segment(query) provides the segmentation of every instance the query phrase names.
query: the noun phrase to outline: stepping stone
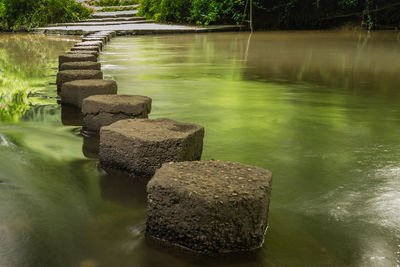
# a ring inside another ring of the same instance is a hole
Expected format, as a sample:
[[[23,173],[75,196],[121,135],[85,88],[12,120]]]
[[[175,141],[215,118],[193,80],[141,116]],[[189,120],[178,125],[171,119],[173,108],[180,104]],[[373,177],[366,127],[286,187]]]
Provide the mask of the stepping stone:
[[[152,175],[163,163],[173,161],[185,161],[200,160],[203,148],[204,127],[194,124],[184,123],[168,119],[158,119],[154,120],[140,119],[123,120],[101,128],[100,133],[100,163],[105,167],[123,169],[136,175]]]
[[[103,43],[102,41],[87,41],[85,42],[76,43],[75,46],[76,47],[93,46],[98,46],[102,51]]]
[[[100,48],[97,46],[84,46],[82,47],[73,47],[72,46],[71,51],[78,51],[82,50],[89,51],[95,51],[100,52]]]
[[[102,95],[117,94],[117,83],[112,80],[103,80],[100,78],[95,78],[93,79],[82,79],[64,83],[61,89],[60,95],[61,97],[61,102],[75,106],[81,108],[83,100],[89,96],[98,95]],[[98,70],[93,72],[99,72]]]
[[[93,62],[97,62],[97,58],[93,55],[87,54],[66,54],[59,56],[59,69],[62,64],[68,62],[82,62],[86,61]]]
[[[151,111],[152,99],[144,96],[122,95],[94,95],[96,96],[91,96],[83,100],[82,111],[84,118],[84,122],[83,129],[89,131],[98,132],[102,126],[107,126],[120,120],[135,118],[148,118],[148,115]]]
[[[110,35],[105,35],[94,34],[86,36],[86,38],[104,38],[106,39],[106,43],[108,43],[110,41],[111,37]]]
[[[97,70],[64,70],[58,72],[57,77],[56,83],[57,85],[57,92],[60,93],[62,86],[64,83],[78,80],[88,80],[101,79],[103,78],[103,74],[101,71]]]
[[[247,251],[258,248],[262,245],[267,226],[268,213],[271,193],[272,175],[268,170],[239,163],[216,161],[212,160],[203,162],[191,162],[167,163],[157,170],[154,176],[147,185],[148,201],[146,230],[148,235],[201,253],[227,253]]]
[[[93,70],[101,70],[101,64],[97,62],[93,62],[85,61],[83,62],[68,62],[61,64],[60,69],[60,71],[67,70],[80,70],[84,69]]]
[[[91,41],[100,41],[104,44],[103,45],[107,43],[107,37],[95,36],[93,37],[86,37],[82,38],[82,42]]]
[[[99,54],[99,52],[88,50],[75,50],[73,51],[67,52],[67,54],[90,54],[95,56],[96,58],[96,60],[98,60]]]

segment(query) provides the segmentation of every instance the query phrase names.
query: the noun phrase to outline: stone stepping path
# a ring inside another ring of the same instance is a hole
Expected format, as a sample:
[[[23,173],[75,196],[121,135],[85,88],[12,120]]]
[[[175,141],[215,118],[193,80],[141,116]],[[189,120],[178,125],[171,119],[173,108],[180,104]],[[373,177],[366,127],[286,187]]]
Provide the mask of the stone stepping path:
[[[131,34],[194,32],[204,32],[213,30],[231,30],[233,26],[216,26],[212,28],[146,23],[141,24],[134,21],[117,25],[111,25],[104,21],[93,21],[102,25],[86,26],[84,22],[77,26],[62,26],[43,28],[43,33],[55,32],[66,34],[84,33],[85,37],[68,52],[59,56],[59,71],[57,75],[57,90],[61,98],[60,102],[66,105],[62,109],[62,122],[66,125],[83,126],[82,131],[85,135],[99,134],[100,143],[93,146],[84,143],[84,154],[95,158],[98,150],[100,164],[104,168],[122,169],[137,177],[153,177],[147,185],[148,203],[146,229],[148,236],[201,253],[227,253],[253,250],[261,246],[267,226],[271,189],[272,176],[269,171],[259,168],[238,163],[215,161],[201,161],[205,131],[203,126],[191,123],[180,122],[166,118],[147,119],[152,107],[152,99],[145,96],[117,95],[117,83],[113,80],[104,80],[98,59],[104,46],[116,35]],[[101,15],[106,19],[125,18],[138,12],[105,12]]]
[[[121,11],[103,12],[95,12],[92,16],[95,18],[111,18],[124,17],[135,16],[140,11],[136,10],[130,10],[128,11]]]

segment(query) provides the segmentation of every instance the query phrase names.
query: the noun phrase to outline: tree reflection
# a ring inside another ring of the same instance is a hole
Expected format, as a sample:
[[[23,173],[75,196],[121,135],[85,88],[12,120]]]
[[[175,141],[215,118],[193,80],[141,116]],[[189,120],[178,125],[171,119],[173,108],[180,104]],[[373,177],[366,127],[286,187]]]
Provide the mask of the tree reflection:
[[[54,78],[49,78],[56,74],[56,67],[58,55],[67,50],[72,44],[73,39],[67,39],[67,37],[61,37],[27,34],[0,34],[0,121],[17,121],[20,117],[24,115],[31,105],[40,103],[41,98],[30,98],[31,94],[42,90]]]

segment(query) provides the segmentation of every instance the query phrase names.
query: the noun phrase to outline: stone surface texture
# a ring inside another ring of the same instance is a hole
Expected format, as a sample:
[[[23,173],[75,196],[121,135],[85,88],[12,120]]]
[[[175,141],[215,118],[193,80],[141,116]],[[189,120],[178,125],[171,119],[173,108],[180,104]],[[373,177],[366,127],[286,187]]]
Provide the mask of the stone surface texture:
[[[117,85],[115,81],[111,80],[103,80],[100,78],[96,79],[75,80],[70,82],[64,83],[61,89],[61,93],[60,94],[62,103],[65,103],[81,108],[83,100],[88,97],[94,95],[98,95],[117,94]]]
[[[97,79],[95,80],[102,79],[103,75],[101,71],[95,70],[62,70],[64,71],[59,71],[57,75],[57,81],[56,81],[58,93],[61,89],[64,83],[78,80],[90,80]]]
[[[100,52],[100,48],[97,46],[85,46],[83,47],[73,47],[72,46],[71,51],[77,51],[82,50],[89,51],[87,50],[94,51]]]
[[[87,61],[85,62],[70,62],[64,63],[60,65],[60,71],[65,70],[82,70],[86,69],[91,70],[101,70],[101,64],[97,62],[91,62]]]
[[[76,62],[87,61],[96,62],[97,60],[95,56],[94,55],[86,54],[65,54],[59,56],[59,66],[60,68],[61,64],[68,62]]]
[[[245,165],[240,163],[213,161],[169,163],[163,164],[162,168],[158,169],[147,186],[148,198],[148,204],[146,230],[148,235],[201,253],[226,253],[246,251],[258,248],[262,245],[267,226],[268,214],[271,191],[272,177],[270,172],[261,168]]]
[[[168,119],[158,119],[154,120],[140,119],[129,119],[123,120],[101,128],[100,133],[100,161],[102,166],[123,169],[138,175],[152,175],[163,163],[172,161],[176,162],[181,161],[185,161],[200,160],[203,147],[204,127],[194,124],[184,123]]]
[[[74,50],[67,53],[68,54],[75,54],[73,55],[80,54],[88,54],[92,55],[96,57],[96,60],[98,60],[99,54],[100,53],[96,51],[86,50]]]
[[[76,43],[75,46],[76,47],[93,46],[98,46],[102,51],[103,43],[102,41],[86,41],[84,42]]]
[[[83,127],[85,130],[98,132],[102,126],[107,126],[120,120],[135,118],[148,118],[148,115],[151,111],[151,106],[152,102],[151,98],[143,96],[121,95],[97,95],[85,98],[82,105],[83,121]]]

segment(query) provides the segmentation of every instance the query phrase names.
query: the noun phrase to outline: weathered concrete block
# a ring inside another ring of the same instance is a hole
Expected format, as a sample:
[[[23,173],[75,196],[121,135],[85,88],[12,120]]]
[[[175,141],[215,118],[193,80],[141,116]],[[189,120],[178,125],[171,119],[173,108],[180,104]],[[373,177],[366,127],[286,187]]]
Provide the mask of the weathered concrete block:
[[[97,62],[83,61],[85,62],[70,62],[64,63],[60,65],[60,71],[67,70],[80,70],[84,69],[93,70],[101,70],[101,64]]]
[[[85,46],[79,47],[80,46],[76,47],[72,47],[71,50],[72,51],[86,50],[87,52],[87,50],[100,52],[100,48],[97,46]]]
[[[104,38],[106,39],[106,43],[108,43],[109,42],[111,37],[110,35],[102,34],[92,34],[85,37],[88,38],[95,38],[99,37],[100,38]]]
[[[165,162],[176,161],[183,161],[200,160],[203,147],[204,127],[194,124],[182,123],[174,120],[166,119],[146,120],[148,119],[129,119],[123,120],[101,128],[100,133],[100,161],[103,166],[122,169],[138,175],[150,175]]]
[[[59,56],[59,68],[63,63],[70,62],[80,62],[87,61],[96,62],[97,60],[95,56],[94,55],[86,54],[66,54]]]
[[[85,130],[98,132],[102,126],[107,126],[120,120],[134,118],[148,118],[148,115],[151,111],[152,99],[144,96],[122,95],[94,95],[83,100],[82,111],[84,118],[84,123],[83,127]]]
[[[102,36],[95,36],[93,37],[86,37],[82,38],[82,42],[93,41],[100,41],[104,44],[103,45],[107,43],[107,38]]]
[[[240,163],[213,161],[167,163],[157,170],[154,176],[147,185],[148,201],[146,230],[148,235],[164,240],[176,245],[182,246],[201,253],[227,253],[252,250],[261,246],[266,232],[272,180],[272,176],[270,172],[261,168],[245,165]]]
[[[57,77],[56,83],[57,85],[57,92],[60,93],[61,88],[64,83],[79,80],[87,80],[102,79],[103,75],[101,71],[95,70],[64,70],[58,72]]]
[[[90,46],[98,46],[102,51],[103,43],[100,41],[87,41],[85,42],[76,43],[75,46],[75,47]]]
[[[79,51],[73,50],[75,51],[70,51],[66,53],[69,54],[88,54],[93,55],[97,58],[95,59],[98,60],[99,54],[100,53],[96,51],[86,50],[77,50]]]
[[[61,88],[61,92],[60,94],[62,103],[66,103],[81,108],[83,100],[88,97],[94,95],[117,94],[117,85],[115,81],[111,80],[101,80],[101,78],[97,79],[86,79],[76,80],[69,82],[64,83]]]

